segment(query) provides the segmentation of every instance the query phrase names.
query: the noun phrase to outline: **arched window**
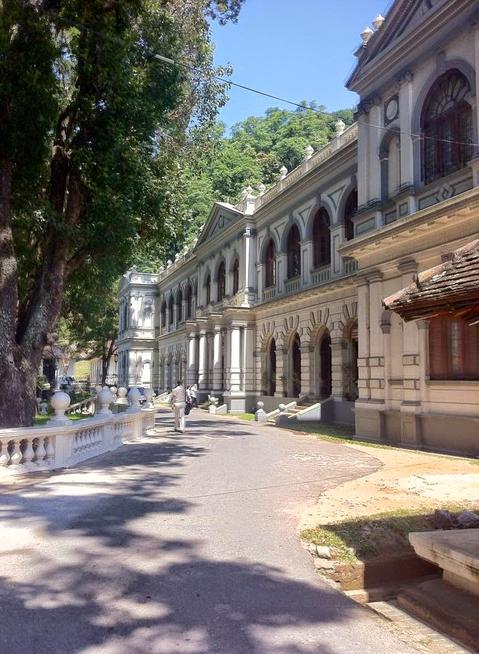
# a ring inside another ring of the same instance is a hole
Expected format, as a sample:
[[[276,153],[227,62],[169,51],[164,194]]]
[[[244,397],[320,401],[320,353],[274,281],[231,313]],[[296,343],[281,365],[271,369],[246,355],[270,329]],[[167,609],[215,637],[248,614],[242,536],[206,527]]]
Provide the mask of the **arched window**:
[[[174,319],[174,302],[173,295],[170,295],[170,296],[168,304],[169,322],[168,320],[170,326],[173,325]]]
[[[290,229],[287,242],[287,278],[290,279],[299,276],[301,273],[301,257],[300,234],[297,225],[293,225]]]
[[[313,265],[315,269],[323,266],[331,264],[331,243],[329,227],[330,223],[328,212],[322,207],[315,216],[313,224]]]
[[[161,327],[165,329],[167,322],[166,313],[167,315],[167,306],[166,301],[163,301],[161,308]]]
[[[209,305],[211,302],[211,276],[208,272],[208,274],[205,281],[206,295],[206,305]]]
[[[223,261],[218,268],[217,281],[217,301],[219,302],[224,299],[225,293],[225,266]]]
[[[466,99],[471,92],[470,85],[465,76],[453,68],[437,79],[428,94],[421,114],[421,127],[423,139],[423,181],[427,183],[449,174],[466,166],[468,160],[472,158],[473,124],[472,107]]]
[[[347,241],[348,241],[354,238],[354,226],[352,218],[357,212],[358,201],[357,190],[353,190],[348,197],[346,203],[344,211],[344,221],[345,237]]]
[[[264,284],[265,288],[273,287],[276,283],[276,262],[275,247],[274,242],[271,238],[266,248],[265,255],[265,279]]]
[[[181,288],[178,292],[177,297],[177,321],[178,323],[182,322],[183,318],[183,296]]]
[[[233,277],[233,294],[234,296],[237,292],[238,294],[239,286],[239,260],[237,257],[234,262],[232,271]]]
[[[186,290],[186,319],[190,319],[192,316],[192,289],[191,284],[188,284]]]

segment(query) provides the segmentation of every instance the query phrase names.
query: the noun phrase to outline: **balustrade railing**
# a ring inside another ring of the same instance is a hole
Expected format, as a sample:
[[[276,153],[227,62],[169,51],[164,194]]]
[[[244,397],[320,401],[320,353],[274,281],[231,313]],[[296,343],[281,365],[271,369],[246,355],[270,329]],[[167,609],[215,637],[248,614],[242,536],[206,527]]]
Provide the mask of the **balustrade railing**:
[[[353,274],[357,269],[357,261],[353,259],[343,259],[344,274],[348,275],[349,274]]]
[[[101,411],[98,416],[86,418],[80,421],[69,420],[65,415],[68,396],[64,393],[60,393],[62,400],[55,403],[55,393],[52,400],[56,415],[46,426],[37,427],[4,429],[0,431],[0,471],[7,471],[11,473],[24,473],[68,467],[103,453],[114,450],[128,440],[140,439],[146,431],[154,426],[156,408],[139,408],[134,397],[130,402],[130,407],[124,413],[112,414],[108,407],[108,391],[103,391],[104,396],[100,398]]]
[[[314,285],[325,283],[331,280],[331,270],[330,266],[325,266],[327,267],[320,268],[311,272],[311,280]]]
[[[264,301],[270,300],[276,296],[276,287],[271,287],[269,288],[264,288],[262,296]]]
[[[284,285],[286,294],[287,293],[289,293],[297,291],[300,289],[300,285],[301,281],[300,277],[297,277],[297,278],[285,280]]]

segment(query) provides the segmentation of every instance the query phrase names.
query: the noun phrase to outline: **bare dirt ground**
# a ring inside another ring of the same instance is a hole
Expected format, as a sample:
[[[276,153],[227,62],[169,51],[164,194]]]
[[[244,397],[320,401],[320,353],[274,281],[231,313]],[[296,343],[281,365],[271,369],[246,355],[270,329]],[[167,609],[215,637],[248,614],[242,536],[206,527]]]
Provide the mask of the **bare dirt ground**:
[[[459,510],[463,508],[477,509],[479,505],[479,461],[384,447],[370,447],[357,444],[345,444],[344,447],[374,456],[382,463],[382,467],[377,471],[364,477],[347,482],[327,491],[320,496],[315,507],[308,507],[302,518],[302,528],[308,528],[319,524],[324,525],[365,516],[407,509],[413,512],[424,510],[429,512],[437,508],[450,508]]]

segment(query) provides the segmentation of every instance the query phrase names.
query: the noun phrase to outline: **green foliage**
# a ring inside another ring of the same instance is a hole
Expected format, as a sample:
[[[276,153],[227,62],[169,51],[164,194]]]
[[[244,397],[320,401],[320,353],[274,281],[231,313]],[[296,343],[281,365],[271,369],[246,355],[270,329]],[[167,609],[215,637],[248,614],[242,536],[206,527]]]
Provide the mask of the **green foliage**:
[[[289,171],[295,168],[303,159],[306,146],[310,145],[316,150],[324,146],[335,134],[334,124],[340,118],[348,125],[353,122],[353,111],[350,109],[329,113],[320,104],[303,102],[304,107],[293,110],[270,108],[263,117],[250,117],[234,126],[229,137],[225,133],[225,127],[221,122],[208,130],[192,131],[180,171],[181,187],[181,197],[178,201],[184,221],[186,232],[195,237],[199,226],[204,223],[215,200],[238,202],[242,190],[249,185],[256,187],[263,182],[267,187],[277,181],[280,169],[284,164]]]

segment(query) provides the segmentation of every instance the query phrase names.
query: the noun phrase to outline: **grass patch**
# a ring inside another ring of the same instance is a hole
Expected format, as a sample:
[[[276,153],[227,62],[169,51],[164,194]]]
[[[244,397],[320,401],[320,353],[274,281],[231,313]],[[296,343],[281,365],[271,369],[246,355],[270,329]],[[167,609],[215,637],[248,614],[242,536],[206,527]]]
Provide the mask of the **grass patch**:
[[[394,444],[384,443],[378,443],[354,438],[355,429],[352,427],[318,423],[298,423],[293,427],[286,426],[285,428],[299,433],[309,433],[316,436],[319,440],[361,445],[366,447],[383,449],[388,450],[406,451],[404,447],[395,446]],[[407,449],[407,453],[435,456],[457,461],[458,460],[466,461],[475,465],[479,465],[479,458],[470,458],[465,456],[428,451]]]
[[[421,509],[415,510],[403,509],[361,517],[334,524],[322,525],[314,528],[306,529],[301,532],[301,540],[318,545],[325,545],[331,548],[333,558],[344,563],[355,564],[359,561],[367,561],[372,559],[401,554],[413,551],[408,539],[409,532],[429,531],[434,530],[433,513]],[[440,508],[445,508],[457,515],[464,509],[457,503]]]
[[[34,426],[45,426],[48,422],[53,416],[53,414],[46,415],[37,415],[34,420]],[[93,416],[89,414],[74,414],[67,417],[72,421],[75,421],[87,419]]]
[[[230,414],[230,416],[234,418],[238,418],[242,420],[251,421],[252,421],[256,418],[254,413],[241,413],[237,414]]]

